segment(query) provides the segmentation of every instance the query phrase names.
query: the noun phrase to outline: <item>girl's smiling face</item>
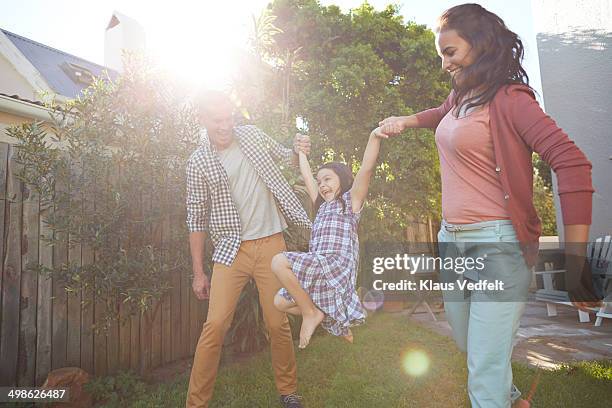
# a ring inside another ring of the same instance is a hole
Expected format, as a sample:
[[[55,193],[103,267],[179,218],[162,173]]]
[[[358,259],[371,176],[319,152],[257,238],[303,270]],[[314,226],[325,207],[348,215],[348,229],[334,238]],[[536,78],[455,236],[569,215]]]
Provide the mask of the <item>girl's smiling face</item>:
[[[340,189],[340,179],[338,175],[332,170],[328,168],[323,168],[318,171],[316,178],[319,190],[319,193],[324,200],[324,201],[329,202],[336,198]]]

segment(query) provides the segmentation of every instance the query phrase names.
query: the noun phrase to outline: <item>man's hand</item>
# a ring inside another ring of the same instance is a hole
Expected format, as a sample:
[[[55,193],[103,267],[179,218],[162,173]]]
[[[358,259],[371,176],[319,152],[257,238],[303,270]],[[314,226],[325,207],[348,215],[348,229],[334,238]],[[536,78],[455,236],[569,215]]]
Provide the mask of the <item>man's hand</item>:
[[[402,133],[406,128],[403,117],[389,117],[379,122],[380,132],[389,136],[396,136]]]
[[[192,288],[197,299],[200,300],[204,300],[209,298],[210,290],[210,283],[207,275],[203,274],[194,275],[192,284]]]
[[[297,133],[294,139],[293,150],[297,155],[300,151],[304,152],[307,156],[310,154],[311,146],[311,142],[309,136]]]

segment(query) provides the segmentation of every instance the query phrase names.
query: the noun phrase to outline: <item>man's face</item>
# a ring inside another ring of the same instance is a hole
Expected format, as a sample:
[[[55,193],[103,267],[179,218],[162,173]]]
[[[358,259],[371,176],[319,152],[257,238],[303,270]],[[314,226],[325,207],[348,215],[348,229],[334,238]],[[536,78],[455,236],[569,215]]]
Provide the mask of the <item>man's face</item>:
[[[233,114],[234,107],[228,103],[221,103],[215,106],[211,106],[201,112],[200,117],[201,123],[205,126],[210,140],[218,150],[223,150],[229,147],[233,140],[233,129],[234,125]]]

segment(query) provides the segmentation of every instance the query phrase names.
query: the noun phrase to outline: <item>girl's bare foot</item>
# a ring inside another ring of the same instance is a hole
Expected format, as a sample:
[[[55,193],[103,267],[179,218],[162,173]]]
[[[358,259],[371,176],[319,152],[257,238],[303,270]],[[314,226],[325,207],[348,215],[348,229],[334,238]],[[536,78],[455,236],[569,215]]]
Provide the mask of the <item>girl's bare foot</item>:
[[[518,399],[513,403],[512,408],[530,408],[531,406],[530,402],[528,400],[522,399]]]
[[[342,336],[343,339],[352,344],[353,344],[353,342],[354,338],[351,330],[349,328],[347,335]]]
[[[315,308],[312,313],[304,314],[301,316],[303,317],[300,331],[300,335],[299,348],[304,349],[309,343],[310,339],[316,328],[320,324],[324,317],[324,313],[320,310]]]

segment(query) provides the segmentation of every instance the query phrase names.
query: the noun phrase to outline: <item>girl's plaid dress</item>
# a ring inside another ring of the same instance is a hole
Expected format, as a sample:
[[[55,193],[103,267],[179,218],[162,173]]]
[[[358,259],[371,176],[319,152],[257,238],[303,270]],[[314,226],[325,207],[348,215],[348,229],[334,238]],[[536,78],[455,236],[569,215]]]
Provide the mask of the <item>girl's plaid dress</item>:
[[[347,335],[349,327],[363,323],[366,315],[355,289],[359,247],[357,231],[360,214],[352,211],[350,190],[342,195],[345,205],[338,199],[323,203],[318,210],[313,226],[308,252],[284,252],[301,286],[310,296],[314,304],[324,312],[325,316],[321,324],[330,333],[337,336]],[[291,295],[283,288],[278,293],[293,302]]]

